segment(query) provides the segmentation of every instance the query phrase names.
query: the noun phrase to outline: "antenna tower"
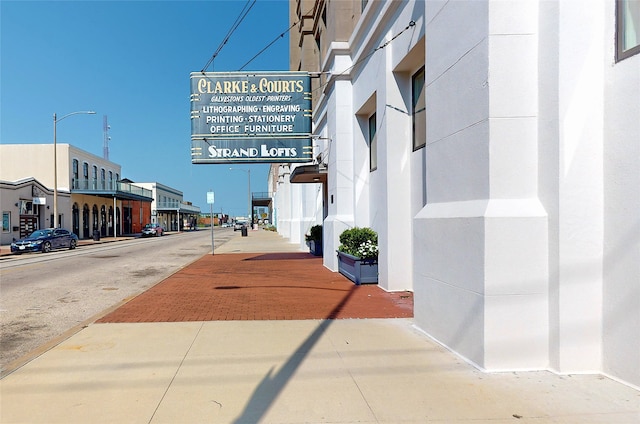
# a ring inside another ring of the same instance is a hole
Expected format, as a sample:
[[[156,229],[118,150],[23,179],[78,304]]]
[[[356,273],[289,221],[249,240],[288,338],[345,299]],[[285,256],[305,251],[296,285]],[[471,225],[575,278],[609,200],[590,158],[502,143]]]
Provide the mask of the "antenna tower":
[[[109,160],[109,142],[110,138],[108,134],[110,127],[108,124],[107,119],[107,115],[103,115],[103,132],[104,136],[103,147],[103,157],[105,160]]]

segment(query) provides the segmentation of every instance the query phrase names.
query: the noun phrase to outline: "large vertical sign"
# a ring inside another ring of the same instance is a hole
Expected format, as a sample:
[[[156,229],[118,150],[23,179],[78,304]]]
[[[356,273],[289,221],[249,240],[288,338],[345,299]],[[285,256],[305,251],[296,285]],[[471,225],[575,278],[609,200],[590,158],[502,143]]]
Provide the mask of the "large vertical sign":
[[[193,164],[230,163],[270,163],[307,162],[312,160],[311,125],[311,95],[309,74],[304,72],[269,72],[253,73],[223,72],[193,72],[191,76],[191,156]]]

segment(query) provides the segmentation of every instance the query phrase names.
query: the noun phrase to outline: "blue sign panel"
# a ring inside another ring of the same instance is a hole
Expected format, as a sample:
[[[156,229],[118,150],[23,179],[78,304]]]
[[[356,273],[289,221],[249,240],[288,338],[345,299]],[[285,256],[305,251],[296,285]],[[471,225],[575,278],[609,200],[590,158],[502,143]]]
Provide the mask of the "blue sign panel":
[[[191,156],[193,164],[230,163],[271,163],[308,162],[312,160],[311,125],[311,91],[309,74],[304,72],[270,72],[250,73],[228,72],[193,72],[191,76]]]

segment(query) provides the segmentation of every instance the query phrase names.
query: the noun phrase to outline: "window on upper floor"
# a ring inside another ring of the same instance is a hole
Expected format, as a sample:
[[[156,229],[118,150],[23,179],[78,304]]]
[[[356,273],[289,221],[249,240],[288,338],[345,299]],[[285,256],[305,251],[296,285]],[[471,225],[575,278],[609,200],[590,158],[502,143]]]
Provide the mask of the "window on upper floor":
[[[101,168],[100,180],[101,182],[101,189],[105,189],[105,185],[106,177],[105,169],[103,168]]]
[[[616,60],[620,61],[636,54],[640,53],[640,0],[617,0],[616,21]]]
[[[11,212],[5,211],[3,211],[2,216],[2,232],[5,233],[9,233],[11,230]]]
[[[79,176],[79,162],[77,159],[73,159],[72,162],[72,188],[77,188],[77,184]]]
[[[369,151],[370,167],[370,171],[375,171],[377,168],[377,147],[376,124],[376,115],[374,112],[368,119],[368,139]]]
[[[321,36],[321,33],[318,33],[315,38],[316,46],[318,53],[319,62],[321,62],[322,56]]]
[[[415,151],[425,146],[426,142],[426,121],[425,82],[425,69],[423,67],[412,76],[412,127],[413,149]]]
[[[83,165],[83,178],[86,180],[90,179],[89,178],[89,166],[87,162],[84,162]]]

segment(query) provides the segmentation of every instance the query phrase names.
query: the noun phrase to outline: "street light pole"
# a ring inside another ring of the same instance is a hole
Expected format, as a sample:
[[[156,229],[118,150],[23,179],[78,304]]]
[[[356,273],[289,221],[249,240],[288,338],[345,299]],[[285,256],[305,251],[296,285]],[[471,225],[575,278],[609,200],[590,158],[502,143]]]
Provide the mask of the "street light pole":
[[[251,221],[251,228],[253,228],[253,217],[251,201],[252,200],[251,195],[251,184],[250,169],[235,168],[231,167],[228,169],[233,170],[241,170],[239,171],[247,172],[248,178],[248,217]]]
[[[58,122],[70,116],[78,114],[95,114],[95,111],[77,111],[65,115],[58,119],[56,113],[53,114],[53,127],[54,131],[53,146],[53,157],[54,179],[54,184],[53,201],[54,211],[53,228],[58,228],[58,201],[57,166],[57,122]]]

